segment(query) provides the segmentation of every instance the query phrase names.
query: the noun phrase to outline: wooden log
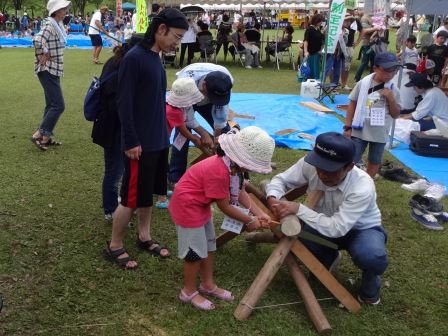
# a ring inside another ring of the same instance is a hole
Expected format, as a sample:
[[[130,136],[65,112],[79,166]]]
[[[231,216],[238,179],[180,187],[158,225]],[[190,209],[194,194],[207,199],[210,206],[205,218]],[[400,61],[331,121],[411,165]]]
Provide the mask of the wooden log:
[[[274,243],[278,242],[278,240],[274,235],[272,232],[249,232],[244,235],[245,239],[247,242],[256,243]]]
[[[282,266],[284,260],[289,253],[291,247],[294,240],[287,237],[282,237],[274,250],[253,282],[234,312],[234,317],[239,320],[244,320],[248,318],[255,306],[280,267]]]
[[[239,235],[233,232],[229,231],[225,231],[216,238],[216,244],[217,248],[219,248],[234,238]],[[245,226],[244,225],[242,229],[241,233],[242,232],[245,230]]]
[[[331,332],[332,329],[317,300],[306,278],[293,256],[290,254],[286,257],[285,262],[294,281],[300,294],[304,301],[304,305],[311,320],[314,325],[319,333],[326,333]]]

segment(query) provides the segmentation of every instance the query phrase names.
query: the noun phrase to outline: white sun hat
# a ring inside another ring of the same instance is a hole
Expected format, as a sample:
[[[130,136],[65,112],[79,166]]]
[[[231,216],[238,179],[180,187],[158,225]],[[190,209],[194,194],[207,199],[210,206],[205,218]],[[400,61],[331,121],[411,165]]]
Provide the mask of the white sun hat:
[[[55,12],[60,9],[65,8],[71,5],[71,1],[61,0],[49,0],[47,4],[47,9],[49,13],[49,17],[50,16]]]
[[[168,96],[166,101],[171,105],[179,108],[188,107],[198,103],[204,99],[204,97],[197,87],[195,81],[189,77],[184,78],[179,78],[174,81],[172,85],[172,88]]]
[[[272,172],[271,163],[272,156],[275,148],[275,140],[269,136],[267,132],[255,126],[249,126],[238,132],[230,132],[226,134],[223,134],[217,139],[222,149],[231,160],[240,167],[256,173],[268,173]]]

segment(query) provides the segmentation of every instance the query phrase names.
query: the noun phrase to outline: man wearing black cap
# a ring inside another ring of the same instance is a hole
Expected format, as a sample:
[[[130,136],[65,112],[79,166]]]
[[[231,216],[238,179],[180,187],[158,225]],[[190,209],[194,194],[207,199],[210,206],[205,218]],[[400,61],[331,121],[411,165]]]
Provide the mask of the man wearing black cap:
[[[176,74],[178,78],[190,77],[194,79],[198,88],[204,96],[204,100],[192,107],[196,111],[204,118],[214,131],[214,138],[218,137],[222,133],[227,132],[230,128],[227,122],[228,112],[228,105],[230,100],[233,83],[233,77],[225,67],[210,63],[194,63],[184,68]],[[171,185],[177,183],[185,172],[187,165],[189,141],[185,139],[185,142],[179,151],[174,145],[172,148],[168,179]],[[209,137],[204,137],[200,139],[206,147],[214,148],[214,140]],[[180,135],[176,128],[175,139]]]
[[[305,223],[303,230],[316,234],[337,244],[339,248],[347,250],[356,266],[362,270],[362,279],[360,291],[358,297],[360,301],[370,304],[378,304],[380,300],[381,276],[389,265],[385,249],[387,235],[381,223],[381,215],[376,202],[376,194],[374,182],[366,173],[354,165],[355,146],[350,139],[336,132],[329,132],[318,135],[313,151],[284,172],[274,177],[266,188],[267,199],[270,209],[280,218],[290,215],[295,215]],[[319,190],[324,193],[314,210],[300,203],[284,201],[280,200],[288,190],[300,187],[308,185],[308,191],[315,191]],[[309,241],[302,241],[308,248],[322,263],[326,268],[331,269],[340,259],[340,252]]]
[[[124,172],[121,189],[121,203],[113,214],[112,239],[104,251],[105,258],[124,268],[137,268],[137,263],[130,258],[123,246],[124,233],[134,210],[138,208],[138,228],[137,247],[149,253],[163,258],[169,256],[169,250],[151,238],[150,230],[151,216],[153,201],[153,194],[163,195],[166,191],[166,181],[169,141],[167,132],[165,107],[166,83],[166,74],[159,56],[159,52],[169,52],[175,49],[188,27],[187,19],[178,9],[169,8],[162,11],[154,17],[143,39],[125,55],[120,66],[118,76],[118,110],[122,132],[122,149],[124,153]]]
[[[414,112],[402,116],[403,119],[411,119],[419,122],[421,131],[437,128],[436,127],[432,118],[435,116],[448,123],[448,98],[442,90],[433,86],[432,82],[427,77],[425,74],[417,74],[417,73],[410,76],[410,81],[404,85],[407,87],[413,87],[417,94],[418,95],[422,95],[423,99],[418,104]]]

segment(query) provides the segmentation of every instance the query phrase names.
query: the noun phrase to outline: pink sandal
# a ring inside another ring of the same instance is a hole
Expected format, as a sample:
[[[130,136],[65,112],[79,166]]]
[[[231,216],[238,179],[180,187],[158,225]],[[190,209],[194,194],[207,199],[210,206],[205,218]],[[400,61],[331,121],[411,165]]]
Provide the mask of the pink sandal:
[[[191,302],[191,303],[194,307],[198,309],[207,311],[215,309],[215,305],[210,301],[206,299],[201,303],[197,303],[192,300],[200,293],[196,291],[190,295],[186,294],[183,289],[182,289],[179,295],[179,299],[183,302],[186,303]]]
[[[216,284],[213,290],[208,290],[204,288],[201,283],[199,287],[199,292],[202,294],[218,298],[219,299],[225,301],[230,302],[234,300],[234,297],[231,292],[226,290],[222,289],[224,291],[220,294],[219,289],[217,285]]]

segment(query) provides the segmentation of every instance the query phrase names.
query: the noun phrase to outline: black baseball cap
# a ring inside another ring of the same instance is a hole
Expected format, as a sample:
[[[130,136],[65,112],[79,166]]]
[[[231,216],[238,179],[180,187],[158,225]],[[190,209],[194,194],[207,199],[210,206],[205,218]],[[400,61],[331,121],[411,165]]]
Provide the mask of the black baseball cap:
[[[396,68],[397,67],[401,65],[401,64],[396,55],[390,52],[377,53],[374,59],[374,63],[375,65],[387,70],[388,69]]]
[[[231,90],[233,85],[230,76],[220,71],[212,71],[205,76],[205,79],[207,91],[207,96],[209,100],[212,104],[223,106],[228,104],[230,100]]]
[[[323,133],[317,136],[313,151],[305,156],[304,160],[309,164],[328,172],[333,172],[337,171],[346,165],[353,162],[355,151],[355,146],[352,140],[337,132],[326,132],[328,133]]]
[[[426,74],[419,73],[415,73],[410,76],[410,81],[404,85],[407,87],[412,87],[416,86],[418,87],[427,89],[428,88],[432,88],[433,86],[432,82],[428,79]]]

